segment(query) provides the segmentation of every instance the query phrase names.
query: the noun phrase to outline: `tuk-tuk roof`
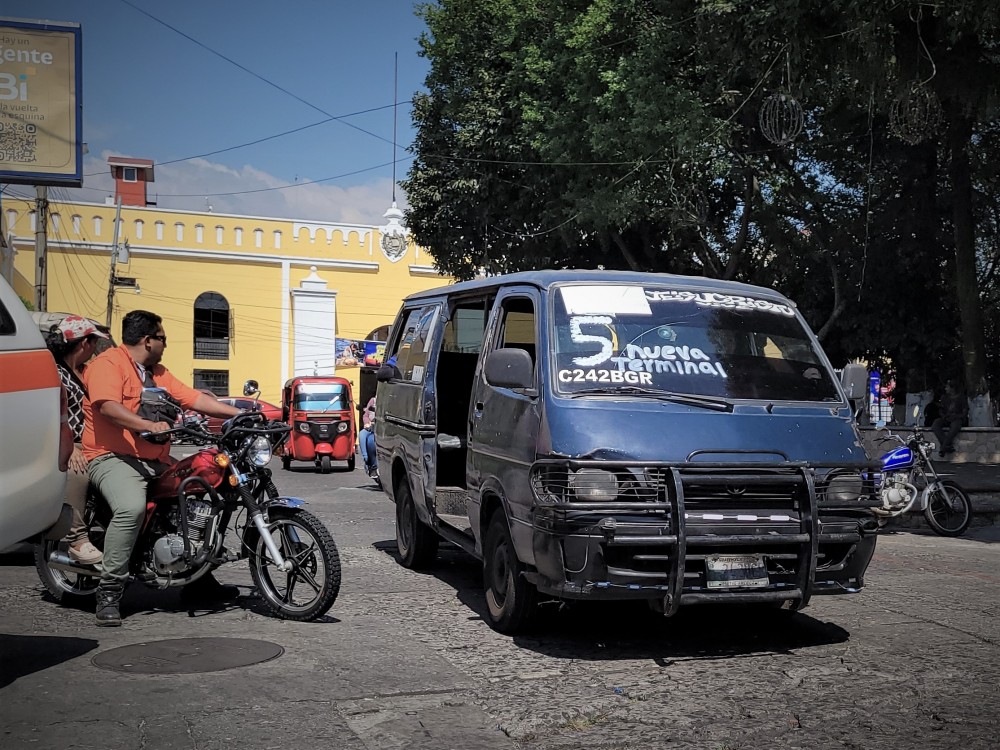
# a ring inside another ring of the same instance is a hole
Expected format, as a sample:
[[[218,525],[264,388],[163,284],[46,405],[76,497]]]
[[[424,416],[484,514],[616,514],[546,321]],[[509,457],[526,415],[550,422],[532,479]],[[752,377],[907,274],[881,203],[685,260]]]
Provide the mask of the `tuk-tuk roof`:
[[[350,387],[350,381],[346,378],[338,376],[298,376],[288,380],[284,383],[283,388],[290,388],[296,383],[311,383],[334,382]]]
[[[743,283],[702,277],[646,272],[566,269],[529,271],[488,277],[435,288],[414,293],[406,297],[404,301],[410,301],[464,293],[470,293],[517,284],[532,285],[544,291],[556,283],[573,282],[606,283],[612,282],[637,284],[654,283],[695,290],[748,295],[779,300],[794,306],[793,302],[775,290]]]

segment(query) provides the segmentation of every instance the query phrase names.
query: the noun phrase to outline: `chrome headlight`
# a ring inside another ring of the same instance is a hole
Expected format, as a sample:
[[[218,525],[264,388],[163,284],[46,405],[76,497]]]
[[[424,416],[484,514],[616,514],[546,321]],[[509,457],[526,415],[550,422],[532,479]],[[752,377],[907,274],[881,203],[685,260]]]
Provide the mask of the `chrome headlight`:
[[[336,431],[341,434],[346,433],[350,427],[350,423],[345,421],[337,423]]]
[[[250,463],[258,467],[263,467],[267,465],[271,459],[272,455],[272,450],[270,442],[265,436],[259,436],[253,440],[248,452],[248,459]]]
[[[299,431],[306,434],[309,434],[311,430],[309,422],[299,422],[298,427]]]
[[[570,489],[580,501],[589,502],[599,502],[615,500],[618,496],[618,480],[614,473],[600,469],[584,468],[570,474],[568,483]]]

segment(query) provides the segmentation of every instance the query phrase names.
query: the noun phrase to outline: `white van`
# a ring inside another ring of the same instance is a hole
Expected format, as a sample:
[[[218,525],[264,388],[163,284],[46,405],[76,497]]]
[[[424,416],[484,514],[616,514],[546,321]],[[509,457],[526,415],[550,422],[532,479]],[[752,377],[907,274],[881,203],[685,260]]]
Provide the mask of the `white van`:
[[[0,278],[0,551],[18,542],[43,534],[60,537],[68,530],[72,510],[63,503],[67,463],[73,447],[72,435],[66,422],[65,402],[56,366],[31,315],[6,281]]]

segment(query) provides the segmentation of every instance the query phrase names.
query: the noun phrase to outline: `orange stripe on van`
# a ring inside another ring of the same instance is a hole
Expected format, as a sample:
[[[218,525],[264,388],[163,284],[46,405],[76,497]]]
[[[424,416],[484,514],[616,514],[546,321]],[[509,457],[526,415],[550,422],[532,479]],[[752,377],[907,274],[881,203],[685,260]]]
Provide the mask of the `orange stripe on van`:
[[[0,393],[9,393],[59,387],[60,381],[51,353],[47,350],[21,352],[0,352]]]

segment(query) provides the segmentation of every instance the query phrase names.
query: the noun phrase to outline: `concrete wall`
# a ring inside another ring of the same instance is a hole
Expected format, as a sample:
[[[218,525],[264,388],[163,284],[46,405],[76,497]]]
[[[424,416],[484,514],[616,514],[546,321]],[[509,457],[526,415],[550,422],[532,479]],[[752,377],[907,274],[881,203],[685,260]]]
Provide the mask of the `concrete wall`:
[[[1000,428],[963,428],[955,440],[955,453],[949,455],[948,460],[957,463],[1000,463]],[[890,443],[875,445],[872,440],[876,433],[876,429],[863,427],[860,430],[867,450],[872,457],[877,457],[890,450]],[[917,431],[936,444],[938,440],[932,431],[921,428]],[[894,427],[889,431],[904,437],[910,434],[911,429]]]

